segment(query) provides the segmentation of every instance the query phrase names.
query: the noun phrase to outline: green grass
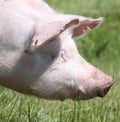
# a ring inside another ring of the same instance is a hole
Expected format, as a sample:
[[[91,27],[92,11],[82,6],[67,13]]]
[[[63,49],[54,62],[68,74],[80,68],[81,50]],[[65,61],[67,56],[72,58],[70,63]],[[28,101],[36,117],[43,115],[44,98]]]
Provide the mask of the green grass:
[[[82,39],[77,42],[78,47],[81,54],[84,58],[108,74],[116,76],[117,78],[116,84],[112,87],[109,93],[103,99],[97,98],[86,101],[75,102],[71,100],[67,100],[63,102],[57,101],[48,101],[29,96],[25,96],[8,89],[0,87],[0,122],[119,122],[120,120],[120,1],[118,0],[61,0],[47,0],[55,9],[60,10],[65,13],[80,14],[80,15],[96,17],[103,16],[105,17],[105,21],[100,28],[94,30],[88,34]]]

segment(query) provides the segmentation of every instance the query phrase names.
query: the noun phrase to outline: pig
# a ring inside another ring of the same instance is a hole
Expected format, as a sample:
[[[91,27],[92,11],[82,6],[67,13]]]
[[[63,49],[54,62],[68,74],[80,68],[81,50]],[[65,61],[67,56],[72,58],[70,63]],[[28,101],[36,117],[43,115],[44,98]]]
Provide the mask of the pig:
[[[76,46],[74,39],[76,37],[80,37],[85,34],[89,31],[99,26],[103,21],[103,17],[95,18],[85,17],[77,15],[67,14],[60,13],[52,9],[45,1],[41,0],[0,0],[0,85],[24,94],[28,95],[32,95],[41,98],[51,100],[63,100],[67,99],[78,100],[85,100],[96,97],[104,97],[108,91],[115,81],[115,78],[107,75],[86,61],[79,53]]]

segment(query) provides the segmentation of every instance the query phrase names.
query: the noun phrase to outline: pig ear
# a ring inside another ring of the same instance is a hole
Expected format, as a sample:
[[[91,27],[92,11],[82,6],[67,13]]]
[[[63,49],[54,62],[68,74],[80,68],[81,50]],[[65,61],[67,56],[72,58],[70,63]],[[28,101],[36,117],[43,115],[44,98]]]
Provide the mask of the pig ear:
[[[68,28],[70,28],[70,27],[78,24],[79,22],[79,20],[77,19],[73,19],[70,21],[64,21],[66,22],[62,21],[57,21],[49,23],[48,23],[41,25],[37,25],[36,30],[35,28],[35,33],[33,37],[32,41],[29,46],[29,47],[26,51],[30,53],[34,52],[37,48],[41,48],[42,47],[47,43],[56,37],[61,33]]]
[[[88,18],[82,17],[78,17],[80,23],[78,27],[74,28],[73,33],[73,37],[79,36],[86,33],[86,31],[91,30],[96,27],[97,27],[102,23],[104,19],[102,17],[97,19]]]

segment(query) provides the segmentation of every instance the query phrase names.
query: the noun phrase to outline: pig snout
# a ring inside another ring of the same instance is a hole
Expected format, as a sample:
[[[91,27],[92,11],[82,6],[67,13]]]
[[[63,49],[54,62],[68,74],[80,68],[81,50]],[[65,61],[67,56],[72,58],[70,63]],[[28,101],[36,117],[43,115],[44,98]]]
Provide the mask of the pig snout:
[[[104,97],[108,92],[111,87],[114,83],[115,81],[115,77],[114,77],[109,76],[105,78],[106,82],[106,83],[98,88],[96,93],[98,97]]]
[[[82,79],[79,83],[78,81],[79,85],[78,83],[78,88],[81,94],[84,94],[79,97],[82,97],[82,99],[87,99],[97,97],[104,97],[107,93],[111,87],[114,83],[116,79],[115,77],[110,76],[103,72],[98,69],[92,65],[86,62],[84,62],[84,65],[81,65],[81,70],[79,71],[82,71],[78,74],[80,74],[80,78]]]

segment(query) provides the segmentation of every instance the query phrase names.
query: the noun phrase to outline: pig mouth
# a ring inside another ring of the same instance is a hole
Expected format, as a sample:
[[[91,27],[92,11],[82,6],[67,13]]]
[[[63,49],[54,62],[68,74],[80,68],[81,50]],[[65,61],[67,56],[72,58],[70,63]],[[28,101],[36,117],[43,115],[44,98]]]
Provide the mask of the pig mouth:
[[[100,86],[96,88],[92,88],[95,90],[84,92],[80,91],[82,90],[77,90],[77,91],[73,93],[75,94],[72,94],[72,100],[76,100],[74,101],[78,100],[76,101],[81,100],[85,100],[90,99],[95,97],[99,97],[103,98],[108,92],[115,82],[116,78],[115,77],[111,77],[111,81],[110,79],[109,84],[108,82],[103,84],[103,85]]]
[[[114,76],[112,82],[101,86],[101,87],[97,89],[96,93],[98,97],[104,97],[108,92],[114,83],[116,79]]]

